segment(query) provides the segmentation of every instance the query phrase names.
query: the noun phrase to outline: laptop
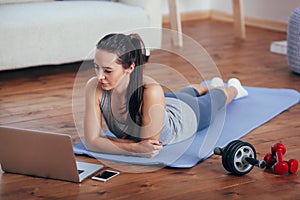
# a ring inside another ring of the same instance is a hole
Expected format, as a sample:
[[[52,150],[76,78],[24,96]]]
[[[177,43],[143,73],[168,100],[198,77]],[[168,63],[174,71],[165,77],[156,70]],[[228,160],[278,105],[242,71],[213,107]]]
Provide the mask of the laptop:
[[[0,162],[2,170],[6,172],[34,176],[67,181],[79,183],[96,172],[104,167],[103,165],[83,162],[77,162],[74,155],[71,137],[69,135],[37,131],[0,126]]]

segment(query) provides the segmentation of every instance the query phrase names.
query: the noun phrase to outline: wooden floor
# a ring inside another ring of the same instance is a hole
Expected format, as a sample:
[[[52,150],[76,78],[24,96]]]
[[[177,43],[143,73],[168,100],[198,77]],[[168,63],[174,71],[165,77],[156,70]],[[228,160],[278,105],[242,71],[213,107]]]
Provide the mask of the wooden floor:
[[[288,175],[280,176],[255,168],[248,174],[242,177],[236,177],[228,174],[222,166],[220,157],[212,156],[200,164],[190,169],[173,169],[165,168],[147,173],[127,173],[121,172],[119,176],[105,183],[95,181],[88,179],[80,184],[31,177],[0,172],[0,199],[131,199],[242,199],[300,199],[300,180],[299,175]],[[233,38],[233,24],[222,22],[205,20],[187,22],[183,24],[183,32],[203,46],[207,51],[216,64],[217,68],[212,68],[213,64],[206,60],[204,65],[200,64],[201,74],[193,72],[189,60],[161,50],[152,52],[150,61],[171,67],[179,72],[191,83],[198,83],[215,75],[219,72],[224,80],[234,76],[241,79],[244,85],[260,87],[300,89],[300,76],[291,72],[288,68],[285,56],[269,53],[269,46],[272,41],[285,40],[286,35],[282,33],[255,28],[247,27],[247,37],[245,41]],[[72,113],[72,100],[73,86],[77,71],[82,63],[74,63],[69,65],[36,67],[22,70],[0,72],[0,124],[23,128],[28,128],[70,134],[75,142],[79,141],[79,136],[76,131]],[[242,138],[255,146],[258,158],[262,159],[264,155],[270,151],[270,146],[279,141],[286,145],[287,149],[286,160],[293,158],[300,160],[300,120],[300,105],[299,103]],[[183,81],[170,72],[169,68],[164,66],[160,72],[156,67],[146,66],[146,73],[164,82],[166,88],[174,90],[181,89]],[[198,56],[187,41],[182,49],[175,48],[173,49],[186,55],[190,58],[197,60]],[[92,162],[99,162],[91,158],[77,157],[77,159]],[[170,39],[164,39],[164,45],[168,46]],[[81,73],[90,73],[88,69]]]

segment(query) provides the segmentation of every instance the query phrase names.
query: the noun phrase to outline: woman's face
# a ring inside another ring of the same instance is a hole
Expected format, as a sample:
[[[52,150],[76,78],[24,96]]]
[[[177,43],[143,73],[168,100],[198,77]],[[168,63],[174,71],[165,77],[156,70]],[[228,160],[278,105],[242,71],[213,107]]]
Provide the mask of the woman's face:
[[[97,75],[99,82],[100,86],[105,90],[110,90],[115,88],[118,86],[123,85],[125,86],[127,82],[128,84],[130,72],[133,70],[130,66],[128,69],[124,69],[121,64],[116,63],[117,59],[117,55],[106,51],[97,49],[95,54],[94,63],[95,71]]]

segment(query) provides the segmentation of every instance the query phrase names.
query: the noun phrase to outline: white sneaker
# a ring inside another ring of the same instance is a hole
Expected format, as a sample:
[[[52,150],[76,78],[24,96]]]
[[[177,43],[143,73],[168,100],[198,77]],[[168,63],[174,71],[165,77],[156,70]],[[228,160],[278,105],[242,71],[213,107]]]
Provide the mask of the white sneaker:
[[[224,87],[224,83],[222,79],[219,77],[214,77],[211,81],[210,86],[215,87]]]
[[[237,99],[248,96],[248,93],[246,89],[242,86],[240,81],[236,78],[231,78],[230,80],[229,78],[228,85],[228,86],[232,86],[236,88],[238,92],[237,96],[234,98]]]

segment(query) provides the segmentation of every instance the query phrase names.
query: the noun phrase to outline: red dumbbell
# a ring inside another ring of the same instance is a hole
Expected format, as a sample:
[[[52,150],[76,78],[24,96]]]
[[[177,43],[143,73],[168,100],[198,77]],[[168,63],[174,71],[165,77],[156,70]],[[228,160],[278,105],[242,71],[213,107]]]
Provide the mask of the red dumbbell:
[[[295,159],[291,159],[288,161],[289,169],[289,173],[294,174],[297,172],[298,168],[298,161]]]
[[[264,158],[264,159],[266,163],[266,167],[269,168],[273,168],[274,173],[277,174],[282,175],[287,173],[288,172],[292,174],[296,173],[298,169],[298,161],[294,159],[290,159],[288,162],[283,160],[283,156],[286,152],[286,149],[284,145],[280,143],[277,143],[271,147],[271,155],[269,152]]]
[[[277,174],[281,175],[285,174],[289,171],[289,167],[288,163],[283,160],[283,156],[286,152],[286,149],[284,145],[280,143],[275,143],[277,144],[273,145],[271,149],[273,155],[274,153],[276,157],[276,161],[277,161],[273,166],[274,173]]]
[[[273,165],[273,169],[276,175],[277,174],[282,175],[287,173],[289,171],[289,167],[288,163],[283,160],[283,155],[285,154],[286,150],[285,146],[284,145],[280,143],[276,143],[276,144],[272,146],[271,151],[272,149],[272,154],[275,154],[277,162]]]
[[[264,158],[264,160],[266,163],[266,168],[268,169],[272,168],[272,166],[276,163],[276,159],[275,155],[270,154],[272,153],[267,153]]]

